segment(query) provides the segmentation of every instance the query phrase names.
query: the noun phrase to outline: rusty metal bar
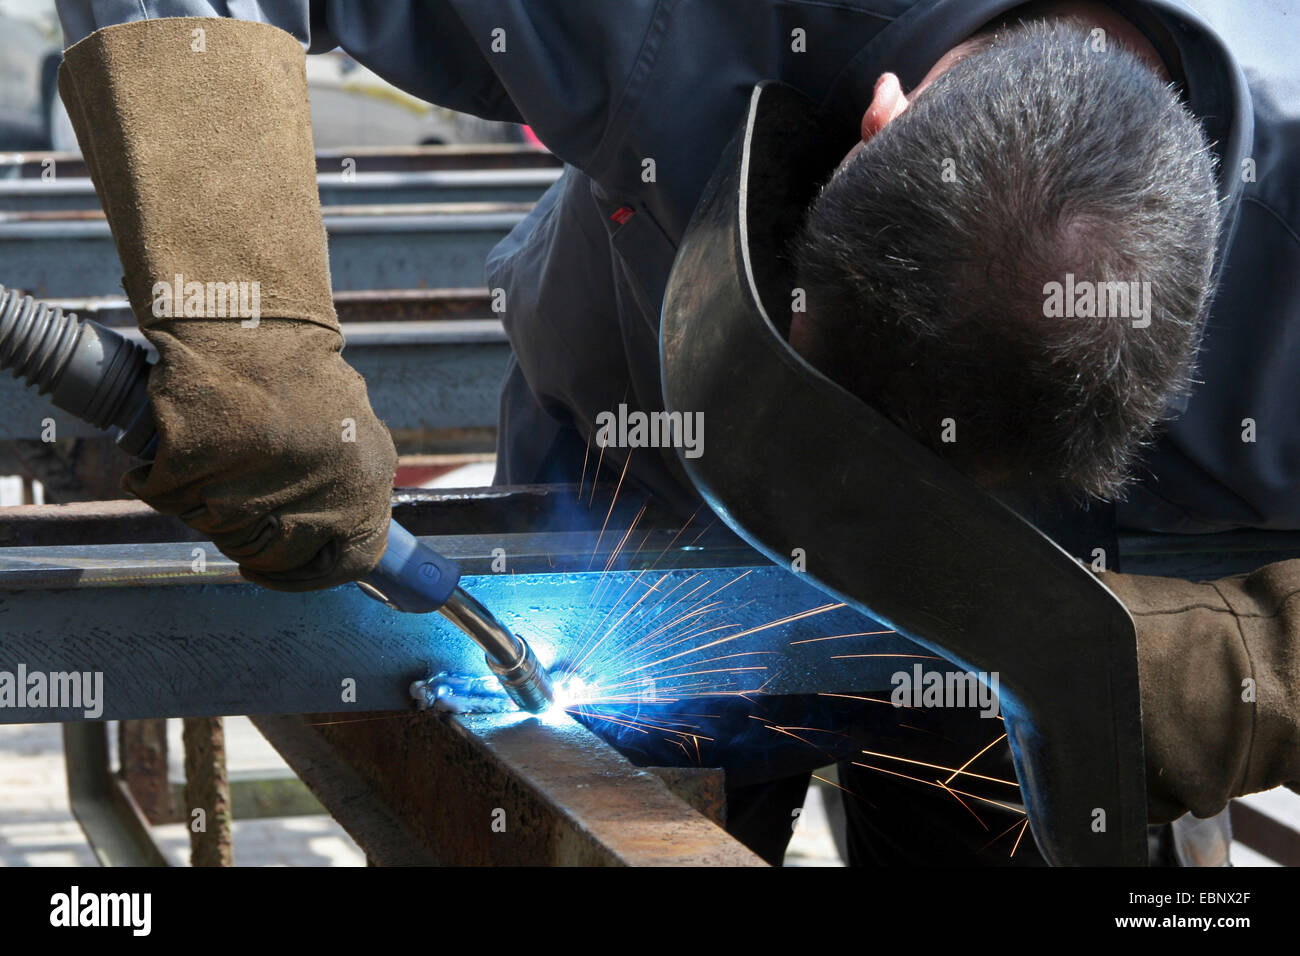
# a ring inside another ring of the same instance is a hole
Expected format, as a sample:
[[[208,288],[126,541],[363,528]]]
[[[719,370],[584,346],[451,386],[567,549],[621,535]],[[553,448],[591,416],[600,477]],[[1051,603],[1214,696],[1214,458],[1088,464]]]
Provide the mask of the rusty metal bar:
[[[719,826],[726,827],[725,771],[717,768],[691,767],[644,767],[646,771],[660,778],[671,791],[694,809]]]
[[[220,717],[207,718],[186,718],[183,722],[183,737],[185,752],[184,820],[190,832],[192,866],[233,866],[231,792],[226,770],[224,724]]]
[[[253,718],[256,725],[377,865],[696,865],[761,866],[761,860],[672,793],[659,777],[638,769],[584,728],[563,717],[552,724],[521,714],[444,718],[426,712],[373,715],[359,721],[353,714]]]
[[[180,818],[173,800],[168,774],[167,719],[123,720],[119,725],[119,758],[121,778],[150,824],[154,825],[177,822]]]

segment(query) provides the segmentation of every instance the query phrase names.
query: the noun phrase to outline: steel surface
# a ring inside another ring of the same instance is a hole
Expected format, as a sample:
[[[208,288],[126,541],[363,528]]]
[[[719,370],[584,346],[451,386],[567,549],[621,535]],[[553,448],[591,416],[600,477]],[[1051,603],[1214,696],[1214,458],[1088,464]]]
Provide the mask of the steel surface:
[[[0,550],[0,616],[5,628],[0,670],[103,672],[104,719],[407,708],[407,684],[429,672],[487,673],[481,652],[438,615],[402,615],[372,601],[351,586],[306,594],[280,594],[238,582],[234,568],[211,545],[189,544]],[[756,690],[777,694],[874,690],[887,687],[897,660],[865,657],[836,659],[836,653],[917,653],[915,648],[856,611],[833,607],[821,592],[783,569],[769,566],[597,572],[584,570],[594,542],[590,534],[430,538],[429,543],[465,566],[464,588],[531,643],[544,666],[573,666],[593,683],[610,682],[622,667],[633,668],[633,679],[654,678],[658,697]],[[693,639],[663,653],[649,652],[645,637],[721,586],[706,611],[659,634],[662,642],[698,623],[720,629],[695,644]],[[76,708],[0,708],[2,722],[61,721],[84,717]],[[753,654],[745,669],[719,668],[702,683],[693,663],[724,654]],[[489,574],[495,547],[512,556],[511,571]],[[809,639],[857,632],[867,636],[824,642]],[[822,609],[803,619],[772,623],[813,609]],[[685,560],[707,562],[707,553],[683,554]],[[526,571],[549,563],[558,570],[539,574]],[[195,571],[201,553],[205,570]]]

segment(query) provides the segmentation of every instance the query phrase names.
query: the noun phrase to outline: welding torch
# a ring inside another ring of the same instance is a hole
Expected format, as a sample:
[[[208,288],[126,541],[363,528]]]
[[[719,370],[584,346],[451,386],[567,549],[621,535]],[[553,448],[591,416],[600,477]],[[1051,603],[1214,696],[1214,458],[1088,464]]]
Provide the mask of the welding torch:
[[[158,441],[147,385],[150,367],[145,348],[108,328],[0,286],[0,370],[8,369],[57,407],[101,429],[117,429],[119,446],[137,458],[152,460]],[[394,520],[390,522],[385,550],[376,567],[356,584],[368,595],[394,609],[410,613],[439,612],[483,649],[488,666],[508,695],[521,709],[536,713],[546,710],[554,700],[550,677],[527,642],[501,624],[489,610],[459,586],[460,571],[456,563],[424,544]]]

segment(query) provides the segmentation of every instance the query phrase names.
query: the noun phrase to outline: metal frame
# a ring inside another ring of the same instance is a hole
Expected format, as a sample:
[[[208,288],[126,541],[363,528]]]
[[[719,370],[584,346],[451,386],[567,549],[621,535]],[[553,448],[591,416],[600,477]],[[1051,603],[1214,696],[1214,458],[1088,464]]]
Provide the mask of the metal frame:
[[[238,605],[260,608],[262,638],[250,631],[226,650],[264,646],[291,662],[297,653],[320,662],[320,650],[362,641],[359,657],[384,657],[388,670],[376,675],[385,692],[341,714],[333,691],[296,699],[297,712],[333,710],[329,717],[266,716],[253,718],[332,814],[341,820],[375,862],[484,862],[506,846],[499,859],[522,861],[646,862],[643,858],[601,835],[606,804],[572,807],[567,778],[544,780],[513,751],[496,752],[496,734],[518,734],[540,753],[585,753],[597,769],[613,759],[619,774],[632,773],[623,758],[568,726],[567,735],[535,720],[524,731],[504,718],[455,721],[401,711],[403,667],[420,672],[427,666],[428,636],[416,619],[393,616],[348,629],[335,624],[366,611],[389,612],[358,597],[354,607],[336,603],[351,589],[308,596],[270,595],[236,583],[231,569],[215,557],[197,582],[142,578],[129,588],[119,578],[131,565],[104,544],[100,562],[83,560],[98,548],[79,545],[84,567],[73,571],[68,550],[0,548],[0,602],[7,606],[6,624],[61,608],[65,617],[58,629],[110,628],[113,640],[135,640],[140,654],[153,654],[139,622],[180,618],[163,648],[196,651],[183,632],[203,632],[209,624],[189,606],[200,594],[220,608],[222,620],[239,615]],[[561,571],[584,565],[594,545],[590,535],[552,530],[570,525],[576,488],[543,487],[446,493],[402,492],[394,512],[415,531],[480,532],[442,539],[440,545],[459,555],[469,569],[504,594],[510,575],[488,578],[492,547],[506,545],[514,572]],[[1300,553],[1300,534],[1245,532],[1201,537],[1143,536],[1122,539],[1125,567],[1147,573],[1207,577],[1242,571]],[[124,824],[138,836],[143,818],[107,767],[107,747],[96,757],[102,723],[67,724],[71,784],[75,808],[102,859],[142,859],[136,836],[112,837],[107,831]],[[10,541],[167,541],[182,526],[133,502],[11,509]],[[484,843],[485,834],[447,835],[436,824],[448,817],[430,803],[424,766],[444,768],[439,800],[463,803],[468,815],[457,826],[479,826],[478,812],[509,805],[508,816],[550,821],[526,838]],[[752,549],[717,529],[705,537],[703,549],[676,555],[700,567],[753,567],[758,560]],[[167,575],[189,556],[188,544],[126,547],[139,572]],[[648,541],[637,560],[643,565],[654,559],[679,523],[670,513],[653,510],[641,517]],[[629,524],[640,502],[617,501],[610,518],[616,528]],[[846,672],[808,672],[806,688],[824,688]],[[193,657],[188,668],[220,685],[227,677]],[[706,843],[728,860],[736,847],[710,831]],[[610,509],[609,489],[601,489],[589,512],[601,519]],[[391,656],[406,626],[410,643],[405,658]],[[254,710],[246,701],[216,708],[226,713]],[[794,579],[785,572],[770,568],[774,581]],[[144,680],[154,697],[165,682]],[[95,574],[107,576],[107,587],[91,586]],[[264,688],[286,675],[267,672]],[[673,803],[665,821],[686,812]],[[502,528],[501,534],[484,535],[484,527]],[[66,588],[80,574],[82,587]],[[636,563],[617,574],[633,575]],[[32,560],[44,553],[43,568]]]
[[[100,864],[106,866],[168,866],[168,862],[153,840],[146,817],[132,796],[125,782],[111,772],[108,753],[107,723],[99,722],[65,723],[63,727],[64,749],[70,807]]]

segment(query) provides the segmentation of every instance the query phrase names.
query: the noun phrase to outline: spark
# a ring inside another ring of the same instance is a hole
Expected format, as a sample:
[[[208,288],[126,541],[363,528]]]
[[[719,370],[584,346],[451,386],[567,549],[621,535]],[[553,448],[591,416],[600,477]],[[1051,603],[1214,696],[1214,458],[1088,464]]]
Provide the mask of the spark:
[[[594,719],[605,721],[627,727],[643,734],[648,734],[650,731],[640,728],[635,721],[594,712],[584,712],[579,709],[574,709],[575,713],[590,717]]]
[[[979,800],[1012,812],[1023,815],[1025,811],[1021,808],[995,800],[975,794],[949,788],[936,781],[931,781],[859,762],[853,761],[853,765],[883,773],[926,785],[936,787]]]
[[[777,650],[738,650],[732,653],[707,653],[751,636],[846,607],[838,602],[816,606],[751,627],[732,617],[754,601],[727,606],[726,590],[753,572],[753,567],[720,581],[707,572],[693,571],[670,583],[668,570],[649,574],[664,563],[698,518],[698,509],[611,602],[605,596],[616,577],[607,574],[625,554],[648,506],[645,502],[603,563],[600,581],[588,601],[588,618],[582,627],[580,649],[569,666],[574,671],[604,675],[600,683],[584,681],[557,693],[568,711],[640,736],[657,735],[681,750],[686,760],[703,764],[702,741],[714,741],[697,722],[720,718],[720,714],[684,713],[645,714],[644,709],[699,697],[738,697],[753,704],[755,695],[763,695],[774,676],[757,688],[737,689],[743,677],[772,669],[753,658],[781,653]],[[1024,809],[949,785],[961,777],[1017,788],[1016,782],[969,770],[1005,734],[956,767],[862,749],[862,755],[940,771],[946,778],[930,780],[857,761],[853,765],[938,788],[962,806],[986,832],[990,828],[973,804],[980,803],[1022,815]],[[853,736],[830,728],[779,724],[748,713],[770,731],[831,755],[832,750],[818,743],[818,734],[849,740]],[[788,646],[893,635],[893,627],[788,640]],[[587,567],[593,568],[630,466],[626,461]],[[828,659],[882,658],[942,659],[932,654],[881,652],[833,654]],[[824,692],[817,696],[892,705],[892,701],[868,695]],[[652,534],[647,530],[631,559],[639,558]],[[853,791],[813,774],[815,778],[849,794]],[[712,527],[711,522],[694,536],[692,545]]]
[[[670,604],[665,605],[666,598],[679,588],[700,576],[698,571],[688,577],[660,598],[659,607],[646,623],[646,627],[659,617],[679,604],[688,597],[708,584],[707,580],[702,582],[689,592]],[[628,648],[629,651],[640,644],[653,638],[664,631],[689,618],[699,616],[698,614],[692,615],[685,614],[679,617],[641,637]]]
[[[649,498],[641,506],[641,507],[617,545],[612,551],[608,560],[602,570],[602,574],[606,573],[611,570],[618,556],[623,550],[628,540],[648,507]],[[593,559],[599,547],[599,537],[593,553]]]
[[[944,783],[949,783],[959,774],[963,773],[965,769],[986,752],[998,743],[1007,738],[1005,733],[987,745],[970,758],[949,776]]]
[[[387,714],[376,716],[341,719],[337,720],[313,722],[307,723],[306,726],[326,726],[338,724],[347,724],[361,722],[366,722],[376,720],[390,720],[409,716],[407,711],[403,711],[399,713]]]
[[[766,666],[757,665],[742,667],[705,669],[703,670],[672,674],[662,675],[661,676],[674,678],[679,677],[699,676],[701,675],[723,673],[736,673],[752,671],[764,671],[768,669]],[[625,686],[629,683],[640,683],[635,681],[611,685],[615,687]]]
[[[771,655],[778,652],[765,650],[754,650],[725,655],[717,657],[680,665],[678,666],[697,666],[709,663],[715,663],[720,661],[743,657],[759,655]]]
[[[958,774],[972,778],[1014,787],[1019,787],[1017,782],[969,772],[960,769],[956,770],[941,765],[899,756],[865,750],[862,750],[864,755],[889,759],[952,773],[954,777]]]
[[[1018,826],[1023,826],[1028,820],[1014,820],[1010,825],[987,843],[982,846],[979,851],[981,853],[987,850],[999,841],[1010,832]]]
[[[782,625],[804,619],[827,611],[846,607],[841,603],[834,603],[825,605],[775,620],[770,622],[709,643],[700,647],[678,653],[667,658],[637,667],[632,670],[640,670],[660,664],[684,656],[702,651],[714,646],[731,641]]]
[[[692,608],[696,607],[732,585],[742,580],[750,574],[753,570],[752,568],[745,571],[738,576],[733,578],[696,602],[696,605],[692,605]]]
[[[800,640],[790,642],[789,646],[794,646],[809,643],[863,636],[871,636],[897,633],[895,629],[840,634]],[[901,656],[911,656],[909,655],[898,655]]]
[[[765,728],[785,735],[797,740],[815,749],[821,750],[817,745],[806,739],[790,731],[783,727],[765,722]],[[749,715],[751,719],[762,720],[764,719],[753,715]]]
[[[678,530],[665,548],[656,559],[656,563],[670,550],[675,543],[695,519],[699,512],[699,506],[686,521]]]
[[[588,511],[594,502],[594,498],[603,462],[604,451],[606,446],[602,443],[600,446],[600,450],[596,467],[593,473],[593,484],[588,502]],[[589,435],[588,447],[590,447],[590,440],[591,436]],[[580,491],[579,493],[579,502],[580,500]]]
[[[596,636],[609,618],[646,573],[648,569],[644,569],[637,574],[617,600],[613,602],[609,609],[588,638],[588,642]],[[585,634],[587,630],[587,625],[597,608],[593,606],[589,612],[587,618],[578,634]],[[649,587],[649,591],[656,591],[658,585],[668,575],[666,574],[654,585]],[[587,645],[583,644],[584,650]]]
[[[770,655],[781,655],[780,649],[727,651],[745,638],[845,608],[845,603],[826,603],[751,626],[740,614],[754,600],[728,601],[728,589],[755,571],[752,567],[723,576],[707,570],[674,569],[679,549],[692,547],[713,527],[713,520],[700,527],[698,508],[672,535],[666,546],[655,554],[648,541],[659,533],[652,528],[634,540],[650,504],[644,501],[609,553],[600,553],[605,536],[614,537],[613,514],[631,466],[626,459],[586,568],[600,572],[586,602],[586,618],[574,644],[579,650],[564,665],[563,688],[557,683],[557,699],[564,712],[605,725],[611,732],[654,737],[680,749],[688,762],[704,765],[703,746],[717,741],[704,732],[708,721],[722,719],[722,714],[653,709],[698,698],[716,699],[735,697],[752,704],[781,673],[770,665]],[[985,832],[991,829],[974,804],[982,804],[1018,814],[1021,829],[1016,846],[1026,830],[1025,810],[1006,802],[960,789],[954,783],[962,778],[1016,788],[1017,782],[971,771],[970,767],[1004,739],[1005,733],[956,766],[866,750],[861,755],[939,772],[939,778],[927,779],[853,759],[852,765],[937,788],[960,804]],[[753,713],[745,715],[770,731],[832,756],[839,745],[826,740],[853,740],[852,734],[822,727],[781,724]],[[882,628],[788,640],[786,646],[889,636],[897,630]],[[863,651],[828,655],[828,660],[869,659],[942,660],[935,654]],[[816,696],[846,701],[892,705],[892,701],[865,694],[822,692]],[[642,565],[619,593],[612,568]],[[813,773],[813,778],[849,794],[853,791]],[[920,726],[902,725],[917,732],[933,733]],[[697,531],[687,545],[687,530]]]
[[[631,457],[631,449],[625,459],[624,467],[617,484],[608,510],[590,560],[587,567],[590,570],[611,516],[629,466]],[[593,484],[593,499],[594,495],[595,484]],[[602,445],[602,459],[604,449]]]
[[[825,692],[819,692],[817,696],[831,697],[855,700],[885,704],[893,706],[892,701],[861,695]]]
[[[1029,820],[1027,816],[1021,826],[1021,830],[1011,851],[1010,857],[1013,858],[1016,851],[1029,825]]]
[[[980,824],[986,831],[990,828],[975,812],[957,793],[948,786],[946,781],[938,781],[941,787],[963,806]]]
[[[589,433],[584,453],[583,467],[577,496],[580,503],[585,480],[587,470],[590,452],[592,434]],[[597,476],[593,473],[593,487]]]
[[[575,667],[581,666],[602,642],[648,597],[654,592],[655,587],[647,589],[618,621],[587,650],[583,653]],[[603,628],[604,624],[613,613],[626,595],[635,585],[646,572],[642,570],[631,583],[620,598],[611,608],[605,617],[593,632],[593,637]],[[666,578],[666,573],[656,585]]]
[[[876,805],[860,795],[827,778],[822,777],[815,773],[811,773],[811,778],[834,787],[851,796],[857,799],[862,800],[874,809]]]

